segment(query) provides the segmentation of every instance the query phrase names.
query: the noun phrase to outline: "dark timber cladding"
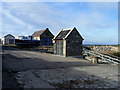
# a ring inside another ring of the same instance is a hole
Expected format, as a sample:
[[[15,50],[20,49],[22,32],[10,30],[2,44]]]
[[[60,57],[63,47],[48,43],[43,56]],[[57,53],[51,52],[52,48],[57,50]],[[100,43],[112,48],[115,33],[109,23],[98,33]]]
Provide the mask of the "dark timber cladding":
[[[54,46],[54,54],[66,56],[78,56],[82,55],[82,41],[84,40],[80,34],[75,27],[73,28],[67,29],[63,29],[55,36],[53,40],[55,41]]]
[[[40,45],[53,45],[52,40],[54,36],[47,27],[46,29],[34,32],[32,36],[33,38],[33,40],[39,40],[40,41]]]

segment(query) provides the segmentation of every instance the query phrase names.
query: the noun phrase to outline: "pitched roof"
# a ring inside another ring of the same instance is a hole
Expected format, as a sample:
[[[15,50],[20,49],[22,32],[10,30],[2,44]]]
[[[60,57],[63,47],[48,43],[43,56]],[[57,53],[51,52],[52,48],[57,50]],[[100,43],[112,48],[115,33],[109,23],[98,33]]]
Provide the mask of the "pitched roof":
[[[40,36],[47,28],[44,30],[42,30],[34,32],[32,36],[35,37]]]
[[[61,31],[57,37],[55,38],[58,39],[62,39],[71,31],[69,30],[64,30],[66,31]]]
[[[77,29],[74,27],[72,28],[66,29],[62,29],[54,38],[54,40],[59,40],[67,38],[74,29]],[[79,34],[82,39],[83,39],[81,35]]]
[[[6,34],[8,35],[4,36],[4,38],[8,36],[13,36],[11,37],[16,38],[12,35],[10,34]]]
[[[57,35],[54,39],[59,39],[57,40],[64,39],[67,35],[68,37],[68,34],[75,28],[70,28],[68,29],[62,29]]]

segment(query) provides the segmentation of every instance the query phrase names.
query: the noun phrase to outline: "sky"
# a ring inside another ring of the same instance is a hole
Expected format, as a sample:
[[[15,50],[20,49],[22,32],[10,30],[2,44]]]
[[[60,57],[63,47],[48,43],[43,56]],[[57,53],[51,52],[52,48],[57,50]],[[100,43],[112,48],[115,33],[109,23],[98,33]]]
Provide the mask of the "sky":
[[[1,32],[0,37],[2,37],[7,34],[12,34],[17,38],[22,35],[32,35],[35,31],[42,30],[46,28],[49,28],[51,32],[55,35],[62,29],[65,29],[69,28],[76,27],[77,29],[84,39],[84,44],[118,44],[118,3],[116,2],[2,2],[0,6],[0,15],[2,22],[1,24],[0,22],[0,34]]]

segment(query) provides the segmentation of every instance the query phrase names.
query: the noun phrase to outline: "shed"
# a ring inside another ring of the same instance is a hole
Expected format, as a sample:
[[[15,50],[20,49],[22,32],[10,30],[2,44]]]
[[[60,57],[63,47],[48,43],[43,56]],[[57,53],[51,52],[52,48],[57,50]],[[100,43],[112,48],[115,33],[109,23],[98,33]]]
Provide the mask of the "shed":
[[[52,38],[53,40],[54,36],[47,27],[46,29],[34,32],[32,36],[33,38],[33,40],[39,40],[40,41],[40,45],[52,45],[53,43],[52,42]]]
[[[84,39],[82,37],[75,27],[73,28],[67,29],[63,29],[55,36],[53,40],[54,40],[54,54],[58,55],[67,56],[81,56],[82,54],[82,43]]]
[[[9,34],[5,36],[4,36],[3,40],[3,44],[15,44],[15,37],[13,35]]]

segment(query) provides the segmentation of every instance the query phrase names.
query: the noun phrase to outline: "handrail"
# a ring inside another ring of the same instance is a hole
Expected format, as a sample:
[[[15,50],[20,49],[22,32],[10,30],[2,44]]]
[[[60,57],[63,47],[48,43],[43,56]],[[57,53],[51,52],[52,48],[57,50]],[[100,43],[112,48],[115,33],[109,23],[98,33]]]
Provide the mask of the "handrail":
[[[120,60],[106,55],[93,51],[88,50],[84,49],[84,55],[88,55],[89,54],[93,56],[95,56],[110,62],[117,64],[120,64],[117,62],[120,62]]]

